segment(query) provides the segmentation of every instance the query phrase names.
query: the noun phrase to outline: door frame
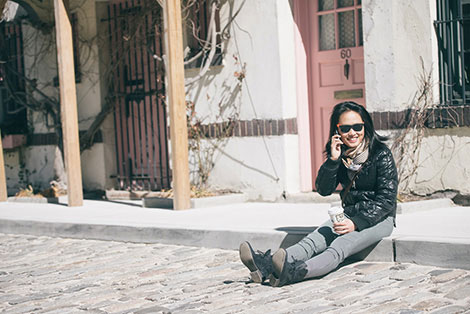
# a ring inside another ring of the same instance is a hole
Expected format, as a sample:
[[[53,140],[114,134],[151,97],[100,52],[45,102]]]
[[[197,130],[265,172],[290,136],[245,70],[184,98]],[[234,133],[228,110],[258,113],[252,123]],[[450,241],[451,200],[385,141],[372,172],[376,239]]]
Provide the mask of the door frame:
[[[311,1],[319,1],[317,0],[293,0],[294,30],[295,40],[296,62],[297,94],[297,114],[299,145],[299,160],[300,182],[300,188],[302,192],[309,192],[315,189],[315,182],[317,169],[313,169],[314,160],[313,129],[315,123],[313,114],[314,92],[315,77],[313,71],[311,71],[312,55],[312,24],[310,10],[312,7]],[[364,100],[366,93],[366,84],[364,81]],[[366,45],[364,41],[363,47]],[[315,37],[317,40],[318,34]]]
[[[311,78],[308,70],[310,59],[310,23],[306,8],[308,8],[308,0],[293,0],[294,26],[294,30],[296,62],[296,67],[297,111],[298,136],[299,140],[299,152],[300,190],[303,192],[309,192],[313,190],[314,186],[313,179],[312,158],[312,141],[311,136],[312,134],[310,106],[310,102],[312,97]]]

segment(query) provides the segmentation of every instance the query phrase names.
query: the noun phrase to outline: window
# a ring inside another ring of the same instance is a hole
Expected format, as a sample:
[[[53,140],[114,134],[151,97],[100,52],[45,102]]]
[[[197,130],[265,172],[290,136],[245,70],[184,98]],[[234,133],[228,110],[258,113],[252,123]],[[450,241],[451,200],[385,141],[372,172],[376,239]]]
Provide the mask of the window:
[[[437,0],[437,19],[434,24],[438,42],[439,54],[439,73],[440,101],[442,105],[459,105],[470,104],[470,0]]]
[[[192,68],[201,66],[206,60],[209,54],[211,46],[207,44],[210,43],[210,39],[208,35],[212,10],[214,1],[210,0],[187,0],[182,2],[183,4],[183,18],[185,19],[184,40],[184,46],[187,51],[185,61],[192,60],[186,67]],[[220,24],[219,7],[217,6],[214,12],[215,31],[217,32],[215,52],[216,53],[211,65],[220,65],[222,60],[221,51]]]
[[[362,29],[362,16],[361,1],[347,0],[319,0],[318,5],[318,11],[319,49],[322,51],[353,47],[363,46]]]
[[[24,72],[23,51],[21,25],[17,23],[8,23],[4,22],[0,24],[0,53],[0,128],[3,134],[22,134],[27,132],[27,111],[24,105],[25,99],[25,87],[23,78]]]

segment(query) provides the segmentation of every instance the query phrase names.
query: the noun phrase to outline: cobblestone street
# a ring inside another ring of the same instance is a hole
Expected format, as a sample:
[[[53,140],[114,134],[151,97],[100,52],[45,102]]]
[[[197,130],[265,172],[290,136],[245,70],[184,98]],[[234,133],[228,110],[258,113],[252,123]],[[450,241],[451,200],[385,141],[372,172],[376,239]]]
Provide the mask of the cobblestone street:
[[[7,313],[217,313],[418,313],[422,312],[439,313],[470,313],[470,271],[404,264],[362,262],[348,265],[323,278],[278,288],[248,282],[248,272],[240,262],[236,251],[156,244],[139,244],[105,241],[83,240],[0,234],[0,311]]]

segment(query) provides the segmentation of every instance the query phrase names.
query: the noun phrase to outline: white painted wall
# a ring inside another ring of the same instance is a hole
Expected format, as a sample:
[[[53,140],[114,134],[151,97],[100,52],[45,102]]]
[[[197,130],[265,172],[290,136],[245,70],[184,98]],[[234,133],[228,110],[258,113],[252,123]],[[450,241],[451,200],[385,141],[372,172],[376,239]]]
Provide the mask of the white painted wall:
[[[418,77],[423,73],[420,59],[422,57],[426,71],[432,71],[435,86],[434,91],[434,102],[439,102],[438,81],[438,51],[436,37],[432,23],[436,18],[435,1],[421,0],[408,1],[404,0],[387,1],[363,0],[364,45],[365,61],[366,99],[367,106],[370,111],[401,111],[409,105],[418,88]],[[469,196],[470,187],[468,183],[470,175],[470,166],[467,159],[470,154],[470,128],[462,128],[428,129],[423,140],[418,162],[419,167],[409,186],[408,192],[426,195],[440,191],[453,190]]]
[[[82,176],[88,180],[84,181],[84,187],[88,190],[104,190],[106,185],[106,178],[109,177],[109,172],[107,177],[106,174],[106,169],[103,159],[105,155],[103,143],[97,143],[90,149],[85,151],[81,154],[82,166]]]
[[[279,199],[285,190],[286,182],[296,173],[287,173],[285,168],[281,167],[287,162],[286,153],[286,149],[298,150],[296,136],[279,136],[277,137],[264,137],[265,144],[261,139],[256,137],[236,138],[231,139],[223,149],[218,151],[215,157],[216,166],[213,171],[210,177],[210,182],[211,186],[219,188],[229,188],[236,191],[242,191],[248,195],[249,199],[254,200],[272,200]],[[292,166],[299,166],[297,162]]]
[[[283,116],[282,99],[282,89],[280,77],[280,50],[277,31],[278,25],[276,5],[271,1],[246,1],[230,30],[230,39],[227,44],[223,66],[212,67],[210,72],[201,80],[188,90],[188,98],[197,103],[197,111],[211,122],[215,121],[218,111],[217,107],[220,100],[228,99],[227,87],[229,91],[237,81],[233,73],[242,71],[242,67],[246,67],[246,76],[241,93],[235,101],[240,108],[240,120],[279,118]],[[221,10],[221,25],[226,25],[229,18],[229,4],[225,3]],[[191,78],[198,74],[198,69],[186,70],[186,77]],[[244,2],[237,0],[234,4],[234,10],[238,9]]]
[[[20,154],[18,150],[10,151],[4,150],[3,155],[4,153],[5,174],[6,178],[7,190],[8,195],[13,195],[18,192],[21,188],[25,188],[24,182],[22,179],[23,174],[20,171]]]
[[[415,177],[413,178],[411,188],[416,193],[422,195],[432,194],[437,191],[444,191],[449,190],[458,191],[462,194],[466,195],[470,195],[470,167],[469,163],[470,147],[470,128],[466,127],[447,129],[429,130],[424,138],[419,159],[419,168]]]
[[[50,187],[50,183],[54,178],[54,169],[55,151],[56,147],[48,145],[49,146],[37,146],[23,147],[12,150],[8,150],[4,151],[5,172],[7,181],[7,189],[9,195],[13,195],[30,185],[37,190],[42,190]]]
[[[214,67],[205,79],[188,90],[188,98],[196,102],[196,110],[205,123],[214,122],[219,114],[219,103],[238,108],[240,120],[265,119],[284,119],[297,117],[294,26],[293,17],[289,2],[281,0],[271,1],[256,0],[244,1],[238,0],[233,3],[235,12],[243,2],[244,5],[230,30],[231,36],[226,48],[226,52],[223,66]],[[298,136],[294,135],[257,137],[231,138],[217,154],[215,160],[215,166],[210,177],[211,188],[228,188],[246,192],[252,199],[272,199],[279,198],[283,191],[290,193],[298,192],[300,183]],[[229,7],[226,3],[221,9],[221,24],[225,25],[228,18]],[[241,71],[244,65],[246,70],[246,79],[240,85],[233,73]],[[194,70],[188,70],[185,75],[190,78],[198,73]]]
[[[80,50],[81,70],[83,74],[81,82],[77,86],[77,93],[78,115],[80,130],[86,130],[93,122],[97,114],[101,111],[103,98],[101,82],[99,50],[98,23],[101,23],[101,28],[108,25],[101,21],[106,16],[100,16],[97,12],[97,6],[94,0],[87,0],[80,3],[80,7],[76,12],[80,27],[79,32],[81,40],[87,43],[80,45]],[[114,149],[114,133],[110,135],[109,128],[113,128],[112,117],[112,113],[102,125],[103,143],[96,143],[90,150],[84,151],[81,155],[83,188],[87,190],[103,190],[111,188],[113,185],[110,175],[115,173],[115,152],[110,155],[109,151]],[[108,53],[107,47],[101,47],[101,53]]]
[[[81,130],[87,129],[101,109],[101,98],[99,70],[98,48],[96,39],[97,31],[97,19],[94,0],[80,2],[81,8],[77,11],[79,24],[78,30],[81,41],[86,40],[89,44],[80,44],[80,53],[82,76],[82,81],[76,84],[79,126]],[[59,99],[58,88],[54,86],[53,78],[57,76],[55,34],[46,35],[24,22],[23,27],[24,53],[24,60],[27,78],[36,79],[38,88],[48,96]],[[54,177],[55,148],[51,146],[31,146],[22,153],[17,150],[9,153],[8,164],[10,171],[8,184],[9,194],[14,193],[25,184],[30,183],[34,186],[48,187],[50,182]],[[114,160],[109,160],[109,148],[104,148],[102,143],[81,155],[83,187],[88,190],[109,188],[112,184],[104,169],[111,173],[110,164],[114,166]],[[28,120],[34,133],[50,133],[54,130],[46,125],[52,124],[52,120],[47,118],[42,114],[29,111]],[[25,182],[13,173],[22,173],[21,163],[25,163],[27,171],[31,174],[28,178],[29,182]],[[41,100],[41,96],[36,94],[36,99]],[[106,126],[109,130],[109,120]],[[110,136],[104,137],[112,140]]]
[[[399,111],[405,109],[411,102],[418,88],[419,77],[422,72],[421,58],[427,72],[437,65],[437,55],[434,29],[432,24],[435,17],[435,2],[426,0],[418,0],[410,1],[404,0],[388,1],[362,0],[363,15],[364,50],[366,93],[366,105],[370,111]],[[437,74],[434,75],[437,83]]]

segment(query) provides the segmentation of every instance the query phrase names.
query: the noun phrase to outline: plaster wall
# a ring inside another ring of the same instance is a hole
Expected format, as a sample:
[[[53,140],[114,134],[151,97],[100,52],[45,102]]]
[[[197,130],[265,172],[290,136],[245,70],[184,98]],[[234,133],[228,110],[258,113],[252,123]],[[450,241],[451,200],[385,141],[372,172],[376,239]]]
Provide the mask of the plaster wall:
[[[295,72],[292,16],[288,3],[256,0],[254,1],[233,1],[233,9],[228,1],[222,6],[220,14],[222,28],[226,25],[230,18],[231,10],[236,11],[242,5],[241,9],[230,29],[230,38],[226,44],[223,65],[212,67],[208,74],[201,80],[187,88],[188,98],[196,103],[196,110],[207,117],[208,122],[215,121],[217,114],[217,106],[221,101],[228,99],[227,95],[234,82],[238,82],[236,75],[244,69],[246,76],[242,83],[244,89],[237,98],[229,100],[239,107],[241,120],[295,117],[296,113],[295,104],[295,83],[289,82],[285,87],[282,83],[295,77]],[[186,77],[191,78],[198,74],[200,69],[186,70]],[[286,78],[280,78],[284,74]]]
[[[86,0],[76,12],[79,23],[80,49],[80,57],[82,76],[82,80],[77,86],[77,93],[78,115],[80,130],[86,130],[93,123],[94,119],[101,109],[102,105],[102,98],[100,84],[100,69],[98,47],[98,25],[100,18],[97,13],[95,1],[91,0]],[[105,153],[107,151],[102,143],[97,143],[90,149],[81,153],[83,186],[85,190],[105,189],[110,187],[109,175],[106,177],[106,170],[109,170]],[[103,132],[103,138],[108,138]],[[111,159],[112,164],[115,159]]]
[[[80,55],[81,81],[76,83],[78,116],[80,130],[87,129],[101,109],[101,98],[99,70],[98,48],[96,39],[97,31],[97,19],[94,1],[88,0],[80,3],[80,9],[72,8],[77,14],[78,21],[79,47]],[[23,26],[24,56],[26,74],[28,78],[36,80],[38,89],[53,99],[59,100],[59,88],[53,85],[57,75],[55,33],[44,34],[26,23]],[[18,154],[17,164],[12,158],[10,166],[17,172],[21,172],[21,157],[33,173],[41,173],[41,176],[33,175],[29,176],[30,183],[34,185],[47,186],[54,176],[54,162],[55,158],[54,151],[48,146],[35,146],[28,148],[35,153]],[[111,184],[103,171],[106,167],[105,149],[101,148],[89,150],[81,156],[83,188],[88,189],[104,189]],[[54,131],[49,125],[53,125],[52,119],[41,113],[30,111],[28,117],[32,133],[49,133]],[[35,98],[39,101],[43,101],[42,97],[36,93]],[[9,185],[18,186],[17,180],[13,180]],[[47,161],[49,165],[42,165],[43,161]]]
[[[53,145],[45,145],[41,146],[24,146],[10,150],[5,150],[4,153],[8,195],[14,195],[22,189],[26,189],[30,184],[36,192],[49,188],[53,180],[60,182],[67,182],[61,154],[57,146]]]
[[[98,59],[96,65],[99,70],[99,84],[96,84],[100,91],[100,103],[104,105],[106,101],[105,98],[108,92],[109,84],[107,77],[106,79],[107,67],[110,62],[110,56],[109,37],[107,21],[108,11],[108,1],[96,1],[96,28],[99,47]],[[103,122],[100,129],[103,139],[102,148],[102,152],[98,153],[103,157],[103,161],[104,176],[98,179],[102,182],[101,189],[107,190],[113,188],[116,182],[109,176],[117,174],[116,148],[115,137],[114,113],[112,111]]]
[[[87,129],[93,121],[94,117],[98,114],[101,109],[101,94],[100,85],[98,49],[96,38],[97,34],[97,19],[95,7],[95,1],[88,0],[81,3],[80,7],[76,12],[79,25],[78,30],[80,41],[79,51],[80,55],[80,66],[82,74],[80,83],[77,83],[77,97],[79,125],[81,130]]]
[[[25,188],[30,184],[36,189],[46,189],[54,178],[55,146],[38,146],[22,147],[11,150],[4,151],[5,165],[8,195],[15,195],[20,189]],[[26,22],[23,22],[22,27],[24,58],[25,74],[29,79],[34,80],[38,89],[45,94],[55,99],[59,98],[53,83],[53,78],[57,75],[55,55],[55,40],[53,36],[46,35],[38,31]],[[31,132],[38,133],[48,133],[54,131],[48,126],[54,123],[50,117],[46,117],[44,114],[31,111],[28,111],[28,125]],[[38,102],[43,102],[44,98],[36,92],[35,97]]]
[[[24,177],[25,177],[26,183],[31,183],[35,187],[41,189],[45,189],[50,187],[50,182],[54,180],[55,174],[54,166],[56,155],[56,146],[46,145],[48,146],[39,146],[25,147],[23,153],[24,153],[25,169],[27,172]]]
[[[438,52],[436,37],[432,23],[436,18],[435,2],[423,0],[411,1],[383,1],[363,0],[364,41],[366,88],[366,101],[369,111],[400,111],[406,109],[418,91],[419,79],[423,72],[423,68],[428,73],[432,73],[434,88],[433,95],[435,104],[439,101],[438,80]],[[411,192],[424,195],[446,190],[458,191],[463,194],[470,194],[470,189],[468,182],[470,171],[468,165],[470,133],[468,128],[448,128],[446,129],[428,129],[422,143],[417,169],[406,192]]]
[[[58,90],[54,85],[54,79],[57,75],[55,37],[50,34],[45,34],[39,31],[27,23],[23,23],[22,27],[24,56],[25,74],[28,78],[35,81],[37,89],[49,97],[56,100],[59,99]],[[55,124],[50,117],[46,117],[43,113],[28,111],[28,122],[33,133],[48,133],[54,130],[49,125]],[[45,98],[36,93],[34,98],[39,102],[44,102]]]
[[[87,178],[86,185],[86,189],[91,190],[103,190],[106,185],[106,169],[103,165],[103,156],[105,156],[104,147],[103,143],[96,143],[91,149],[84,151],[81,155],[82,161],[86,160],[86,163],[82,163],[82,177]]]
[[[229,189],[243,192],[252,200],[264,200],[266,201],[279,199],[284,191],[287,193],[298,192],[298,190],[293,189],[289,189],[288,181],[292,179],[292,174],[287,173],[283,165],[287,162],[285,151],[287,149],[298,150],[298,144],[297,137],[292,135],[287,136],[269,137],[264,138],[265,144],[261,143],[259,138],[232,138],[223,149],[218,151],[215,156],[216,165],[210,177],[209,182],[213,187]],[[298,165],[298,161],[294,166]]]
[[[299,113],[297,111],[297,103],[298,99],[297,94],[297,79],[296,64],[297,60],[296,41],[296,29],[293,9],[289,2],[284,0],[277,0],[277,27],[279,43],[280,74],[281,86],[281,106],[284,117],[297,117]],[[282,177],[285,181],[282,185],[284,191],[291,193],[299,192],[301,188],[301,174],[300,153],[307,153],[301,149],[301,143],[298,135],[291,135],[283,136],[284,156],[284,173]]]
[[[432,22],[435,18],[435,3],[425,0],[405,1],[407,0],[385,1],[362,0],[363,13],[364,56],[365,62],[366,104],[370,111],[399,111],[404,109],[411,103],[419,85],[419,79],[424,70],[429,73],[437,62],[437,46]],[[434,75],[435,82],[437,82],[437,71]],[[435,95],[437,93],[438,87],[436,83]]]
[[[422,144],[419,159],[419,168],[410,185],[410,189],[414,192],[421,195],[431,194],[438,191],[457,191],[465,195],[470,195],[470,186],[468,183],[470,180],[470,166],[468,162],[470,153],[470,128],[466,127],[448,129],[428,130]]]
[[[285,119],[297,116],[297,99],[295,63],[296,58],[293,15],[289,2],[280,0],[274,1],[253,0],[255,1],[233,1],[233,11],[244,5],[230,29],[230,38],[225,47],[225,57],[222,65],[213,67],[205,77],[187,89],[187,97],[195,102],[197,115],[203,123],[222,122],[226,116],[235,115],[240,120],[267,119]],[[300,190],[299,147],[297,134],[284,136],[273,136],[241,138],[236,137],[228,139],[216,154],[215,165],[209,180],[211,187],[235,189],[246,192],[254,199],[273,199],[280,196],[283,191],[294,193]],[[222,28],[229,19],[230,5],[228,1],[221,9],[221,22]],[[185,71],[187,79],[197,75],[198,69]],[[243,80],[239,81],[236,75],[244,71],[246,76]]]
[[[7,191],[8,195],[13,195],[17,193],[20,189],[25,187],[24,182],[22,179],[22,173],[18,170],[20,170],[20,152],[17,150],[12,150],[8,151],[4,150],[5,175],[6,177]]]

